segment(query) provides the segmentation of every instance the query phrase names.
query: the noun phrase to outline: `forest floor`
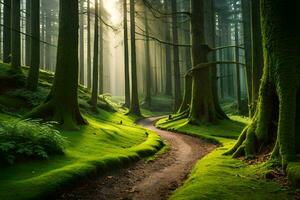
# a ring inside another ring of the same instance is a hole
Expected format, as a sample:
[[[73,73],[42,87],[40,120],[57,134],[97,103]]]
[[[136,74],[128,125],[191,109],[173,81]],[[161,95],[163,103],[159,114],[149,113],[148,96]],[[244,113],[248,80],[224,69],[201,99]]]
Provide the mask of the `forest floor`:
[[[47,197],[52,199],[67,188],[90,177],[98,175],[117,168],[122,168],[145,157],[151,156],[164,146],[158,135],[154,132],[137,125],[133,122],[138,118],[134,116],[127,116],[112,105],[101,98],[98,104],[98,113],[91,112],[91,108],[88,102],[90,99],[90,94],[85,88],[79,87],[79,104],[82,113],[89,123],[89,125],[80,127],[80,130],[74,131],[70,131],[62,130],[58,127],[61,136],[65,138],[67,142],[64,151],[64,155],[52,155],[47,159],[35,159],[27,158],[13,164],[4,164],[0,163],[0,199],[7,200],[44,199]],[[19,122],[25,120],[21,118],[33,108],[43,102],[49,93],[53,77],[53,74],[41,71],[40,78],[39,88],[37,92],[31,92],[22,87],[16,88],[15,77],[10,77],[8,65],[0,63],[0,122],[4,124],[7,122],[13,124],[17,127]],[[27,71],[25,67],[23,71],[25,75]]]
[[[129,168],[118,170],[104,176],[101,176],[89,181],[85,182],[81,185],[62,195],[59,199],[87,199],[95,200],[102,199],[134,199],[139,200],[162,199],[166,199],[170,196],[171,192],[178,188],[186,178],[197,161],[217,147],[216,146],[203,140],[197,139],[194,137],[170,132],[157,129],[153,125],[157,118],[149,118],[147,119],[140,120],[138,124],[159,134],[163,140],[167,143],[169,147],[168,151],[162,153],[153,159],[140,161]]]
[[[214,142],[219,143],[219,147],[197,162],[185,183],[172,194],[171,199],[180,200],[192,199],[217,200],[265,200],[293,200],[300,199],[300,190],[290,187],[287,183],[287,178],[283,175],[276,176],[278,171],[274,170],[272,163],[250,163],[242,159],[235,159],[230,156],[222,155],[227,151],[235,144],[237,138],[243,129],[251,120],[238,116],[230,116],[231,120],[218,121],[218,124],[210,125],[195,126],[187,124],[187,119],[183,119],[175,121],[166,118],[159,120],[156,124],[159,128],[185,134],[191,135]],[[274,176],[267,176],[273,174]]]

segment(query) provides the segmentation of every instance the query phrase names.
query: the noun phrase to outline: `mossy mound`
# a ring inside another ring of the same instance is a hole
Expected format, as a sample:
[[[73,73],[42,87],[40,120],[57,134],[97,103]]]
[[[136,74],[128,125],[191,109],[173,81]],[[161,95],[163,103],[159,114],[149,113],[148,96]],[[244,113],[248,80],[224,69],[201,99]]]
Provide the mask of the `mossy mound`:
[[[227,151],[235,144],[237,138],[242,130],[250,121],[249,119],[237,116],[231,116],[231,121],[228,120],[222,121],[216,125],[212,125],[208,126],[204,125],[200,126],[194,126],[187,123],[188,119],[172,120],[166,118],[158,121],[156,125],[161,128],[195,136],[213,141],[221,146],[206,156],[197,163],[188,179],[183,185],[183,186],[176,190],[171,197],[171,199],[178,200],[188,200],[205,199],[209,200],[214,199],[247,200],[260,199],[281,199],[286,200],[296,198],[296,193],[294,189],[283,187],[278,183],[270,180],[266,178],[266,174],[273,168],[267,163],[249,165],[241,160],[232,158],[233,157],[222,155]],[[299,172],[299,168],[294,167],[292,176],[297,177],[294,172]]]

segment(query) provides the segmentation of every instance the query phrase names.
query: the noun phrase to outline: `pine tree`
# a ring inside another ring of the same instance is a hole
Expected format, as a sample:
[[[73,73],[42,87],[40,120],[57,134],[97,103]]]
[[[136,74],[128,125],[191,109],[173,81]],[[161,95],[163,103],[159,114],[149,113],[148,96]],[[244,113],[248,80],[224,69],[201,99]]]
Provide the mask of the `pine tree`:
[[[57,59],[55,75],[51,90],[45,102],[36,108],[25,117],[31,118],[41,118],[59,122],[65,129],[72,130],[77,129],[79,125],[83,125],[87,123],[82,116],[79,110],[77,95],[78,81],[78,40],[79,18],[79,13],[78,11],[79,7],[78,0],[60,0],[59,3],[60,7],[59,18],[59,33],[57,55]]]

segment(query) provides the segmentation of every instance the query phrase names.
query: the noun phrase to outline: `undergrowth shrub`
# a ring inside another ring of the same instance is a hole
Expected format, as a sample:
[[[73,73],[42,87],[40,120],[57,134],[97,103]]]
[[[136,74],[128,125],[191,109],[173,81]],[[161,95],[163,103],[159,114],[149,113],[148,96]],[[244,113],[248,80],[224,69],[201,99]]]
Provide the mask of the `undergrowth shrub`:
[[[66,143],[66,139],[60,135],[59,131],[55,130],[53,126],[55,124],[52,122],[42,123],[37,120],[22,120],[18,121],[10,121],[0,122],[0,163],[5,164],[12,164],[19,160],[23,161],[29,159],[47,159],[51,155],[64,154],[64,147]]]
[[[9,95],[19,98],[21,98],[25,100],[33,106],[35,106],[34,107],[39,105],[44,101],[47,96],[49,92],[49,90],[42,88],[40,88],[36,91],[35,92],[22,88],[20,89],[19,89],[9,92]]]

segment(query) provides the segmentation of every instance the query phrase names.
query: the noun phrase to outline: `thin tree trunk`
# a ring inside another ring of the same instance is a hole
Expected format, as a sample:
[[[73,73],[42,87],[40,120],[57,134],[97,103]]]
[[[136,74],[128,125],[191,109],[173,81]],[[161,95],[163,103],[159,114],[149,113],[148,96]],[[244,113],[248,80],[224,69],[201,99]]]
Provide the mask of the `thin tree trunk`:
[[[31,8],[31,32],[32,36],[31,41],[31,54],[30,52],[31,58],[31,63],[29,73],[27,80],[27,88],[30,90],[34,91],[37,89],[38,85],[39,72],[40,60],[40,0],[32,0],[30,8]]]
[[[256,108],[258,98],[259,94],[260,80],[262,76],[263,66],[263,56],[262,39],[260,21],[260,1],[258,0],[252,0],[252,5],[251,3],[252,9],[252,110],[254,111]]]
[[[175,99],[174,102],[174,109],[176,112],[179,108],[181,103],[181,76],[180,72],[179,55],[179,50],[178,46],[175,45],[173,48],[173,52],[174,56],[173,58],[174,72],[174,95]],[[173,42],[174,44],[178,44],[178,36],[177,25],[178,27],[177,19],[177,15],[172,15],[172,20]],[[177,12],[177,2],[176,0],[172,0],[171,5],[173,14]]]
[[[244,40],[245,54],[246,73],[247,91],[248,101],[248,105],[252,104],[251,103],[252,101],[252,51],[252,47],[251,40],[252,42],[251,31],[251,13],[250,11],[251,7],[250,0],[243,0],[241,1],[242,5],[242,9],[243,27]],[[249,113],[250,118],[254,115],[253,111],[250,106],[248,107]]]
[[[99,25],[98,12],[99,8],[98,4],[98,0],[95,0],[95,14],[94,33],[94,49],[93,68],[93,78],[92,93],[91,102],[92,108],[95,112],[97,109],[98,91],[98,72],[99,68],[98,64],[99,64],[98,60],[99,46]]]
[[[48,45],[52,43],[52,28],[51,23],[52,19],[51,14],[51,7],[49,6],[50,2],[48,2],[47,4],[46,2],[47,8],[45,10],[45,29],[46,29],[45,33],[45,37],[46,41],[48,44],[45,44],[45,65],[48,70],[53,71],[54,71],[51,66],[51,47],[52,46]]]
[[[151,105],[151,89],[152,85],[151,68],[150,47],[150,43],[149,39],[146,39],[145,44],[145,65],[146,69],[145,71],[146,75],[145,86],[145,97],[144,102],[149,108]],[[144,19],[145,31],[145,35],[148,36],[149,34],[149,28],[147,11],[147,7],[145,5],[144,7]]]
[[[103,52],[104,48],[104,28],[103,23],[100,19],[99,24],[100,22],[100,28],[99,37],[100,41],[99,45],[100,49],[99,50],[99,79],[99,94],[103,94],[104,92],[104,59],[103,55],[104,56]],[[103,4],[103,0],[99,0],[101,10],[100,11],[100,17],[102,13]]]
[[[129,55],[128,38],[128,33],[127,10],[127,0],[123,0],[123,16],[124,34],[124,63],[125,81],[125,106],[128,107],[130,106],[130,85],[129,68]]]
[[[241,113],[241,87],[240,82],[241,84],[240,77],[240,65],[238,63],[240,63],[239,47],[238,49],[236,46],[235,51],[235,59],[237,63],[236,65],[235,67],[236,69],[236,84],[235,82],[236,90],[236,97],[237,109],[238,113]],[[235,45],[238,46],[239,46],[239,37],[238,26],[238,22],[236,22],[235,25]]]
[[[31,32],[31,0],[26,0],[26,34],[28,34],[24,37],[26,38],[25,45],[25,64],[26,66],[30,66],[31,64],[31,60],[30,62],[31,57],[30,52],[31,54],[31,49],[30,51],[31,45],[31,36],[30,38]]]
[[[134,0],[130,0],[130,22],[131,42],[131,101],[129,113],[140,116],[141,114],[139,104],[139,100],[137,84],[137,73],[136,66],[137,68],[136,61],[136,54],[135,27],[135,4]]]
[[[10,58],[11,52],[11,0],[4,0],[3,20],[4,25],[3,30],[3,62],[5,63],[9,63],[11,60],[11,56]]]
[[[172,93],[173,88],[172,79],[171,54],[171,49],[169,45],[166,45],[165,48],[166,59],[165,62],[166,75],[165,80],[165,94],[168,96],[172,96],[173,92]],[[168,22],[164,24],[164,28],[165,40],[167,41],[171,41],[170,32],[171,29],[169,24]],[[169,1],[164,1],[164,7],[167,13],[169,10],[169,6],[170,8]]]
[[[21,46],[20,27],[20,0],[12,0],[11,3],[11,9],[12,7],[11,14],[11,25],[12,29],[11,34],[11,46],[12,50],[11,55],[12,55],[11,62],[11,66],[13,71],[17,73],[21,72]]]
[[[88,89],[91,89],[92,78],[91,61],[91,26],[90,11],[91,13],[90,4],[90,0],[87,0],[87,85]]]
[[[84,85],[84,78],[85,74],[84,69],[84,57],[85,59],[84,52],[85,48],[84,41],[84,0],[80,0],[80,31],[79,35],[80,37],[80,59],[79,57],[80,63],[80,76],[79,74],[80,80],[80,84],[83,85]]]

